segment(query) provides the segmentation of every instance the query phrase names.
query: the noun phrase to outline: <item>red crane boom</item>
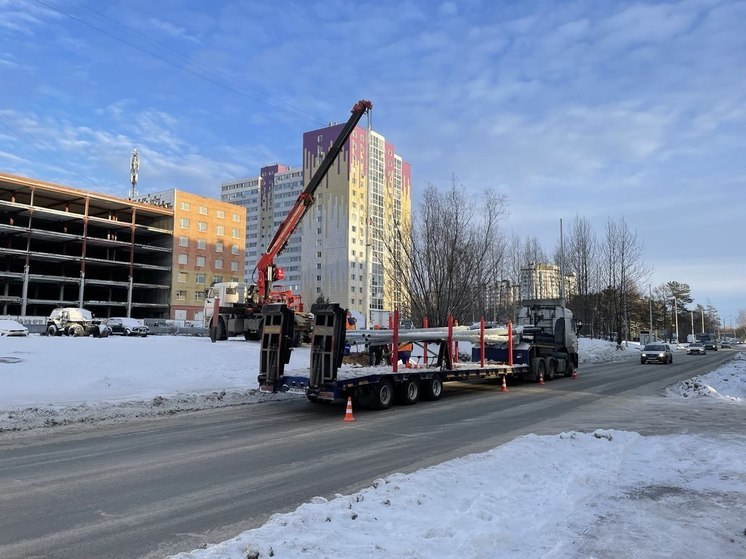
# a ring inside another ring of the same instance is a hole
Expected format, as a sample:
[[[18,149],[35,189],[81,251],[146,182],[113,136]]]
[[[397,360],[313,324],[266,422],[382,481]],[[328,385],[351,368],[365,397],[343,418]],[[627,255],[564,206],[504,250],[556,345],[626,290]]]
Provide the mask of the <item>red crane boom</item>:
[[[314,194],[321,182],[327,174],[338,155],[362,116],[372,109],[372,103],[367,100],[361,100],[352,107],[350,117],[305,188],[299,195],[296,201],[286,217],[280,225],[269,245],[258,261],[256,268],[258,273],[257,288],[261,303],[269,300],[273,281],[284,279],[284,271],[274,265],[274,259],[286,246],[291,235],[315,201]]]

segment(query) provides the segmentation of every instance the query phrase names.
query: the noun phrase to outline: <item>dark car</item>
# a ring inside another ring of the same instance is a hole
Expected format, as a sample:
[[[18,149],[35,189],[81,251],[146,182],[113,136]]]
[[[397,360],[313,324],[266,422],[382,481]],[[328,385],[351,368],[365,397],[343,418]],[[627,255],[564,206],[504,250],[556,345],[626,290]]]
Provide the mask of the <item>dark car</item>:
[[[137,336],[146,337],[150,331],[147,326],[132,318],[122,317],[112,317],[107,320],[106,323],[112,334],[120,334],[126,336]]]
[[[666,364],[672,363],[673,359],[671,348],[668,344],[656,343],[645,345],[641,353],[641,364],[652,362],[656,362]]]
[[[687,355],[706,355],[706,350],[705,346],[701,343],[691,343],[687,349]]]

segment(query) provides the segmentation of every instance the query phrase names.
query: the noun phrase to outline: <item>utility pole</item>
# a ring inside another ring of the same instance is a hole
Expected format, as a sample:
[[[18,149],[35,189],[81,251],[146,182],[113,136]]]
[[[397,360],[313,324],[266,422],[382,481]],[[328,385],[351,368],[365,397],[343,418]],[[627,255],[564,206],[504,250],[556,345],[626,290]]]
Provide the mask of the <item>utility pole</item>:
[[[678,322],[677,301],[675,297],[673,298],[674,306],[675,330],[676,334],[676,342],[678,345],[679,341],[679,333]]]

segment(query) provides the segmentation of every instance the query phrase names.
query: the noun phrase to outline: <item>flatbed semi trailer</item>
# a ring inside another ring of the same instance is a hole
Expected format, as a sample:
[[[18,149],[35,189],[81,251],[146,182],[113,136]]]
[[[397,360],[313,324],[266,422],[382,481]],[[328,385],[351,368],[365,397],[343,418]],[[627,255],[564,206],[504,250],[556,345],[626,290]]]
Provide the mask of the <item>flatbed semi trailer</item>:
[[[313,402],[352,398],[361,404],[374,409],[387,409],[396,400],[404,404],[414,404],[420,399],[439,400],[445,382],[484,379],[500,379],[504,388],[508,377],[532,380],[550,379],[561,374],[571,376],[577,365],[577,338],[572,313],[561,304],[551,300],[536,301],[520,310],[515,331],[510,323],[504,329],[486,329],[483,322],[478,330],[464,327],[409,329],[400,333],[396,327],[385,331],[346,331],[344,321],[347,313],[336,304],[313,305],[312,312],[315,318],[311,348],[311,362],[308,370],[284,372],[284,364],[288,364],[290,350],[284,341],[292,338],[292,321],[288,319],[288,309],[268,310],[263,333],[259,383],[262,390],[274,392],[283,391],[303,393]],[[392,348],[390,366],[363,367],[343,364],[344,347],[348,343],[374,345],[386,344]],[[399,365],[396,347],[401,341],[412,342],[422,347],[426,357],[423,364]],[[454,343],[460,340],[469,341],[474,348],[471,361],[460,362]],[[434,360],[430,358],[432,348],[437,348]]]

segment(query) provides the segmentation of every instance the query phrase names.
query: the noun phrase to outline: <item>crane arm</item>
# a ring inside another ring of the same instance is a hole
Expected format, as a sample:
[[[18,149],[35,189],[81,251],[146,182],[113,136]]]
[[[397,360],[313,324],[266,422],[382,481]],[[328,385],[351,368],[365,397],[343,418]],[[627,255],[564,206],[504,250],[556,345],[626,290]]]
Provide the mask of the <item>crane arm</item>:
[[[259,295],[263,300],[269,299],[272,281],[281,277],[275,273],[274,259],[286,246],[293,232],[315,201],[314,194],[339,154],[363,115],[372,110],[372,103],[367,100],[361,100],[353,106],[349,120],[342,129],[316,171],[305,188],[299,195],[286,217],[280,225],[267,249],[260,258],[257,264],[258,277],[257,284]]]

